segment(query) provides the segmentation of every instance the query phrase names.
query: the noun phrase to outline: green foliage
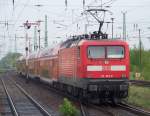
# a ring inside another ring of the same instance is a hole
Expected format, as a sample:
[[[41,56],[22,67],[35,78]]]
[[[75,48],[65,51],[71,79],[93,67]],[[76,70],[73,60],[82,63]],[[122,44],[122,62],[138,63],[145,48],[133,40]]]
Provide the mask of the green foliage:
[[[150,99],[149,101],[150,97],[150,89],[147,87],[132,86],[130,86],[129,91],[128,103],[141,107],[146,108],[144,109],[150,110]]]
[[[150,76],[149,78],[150,73],[149,68],[150,70],[150,51],[147,51],[143,49],[141,51],[141,65],[140,62],[140,53],[139,49],[134,49],[130,50],[130,71],[135,74],[135,72],[141,72],[141,73],[145,80],[150,80]]]
[[[78,116],[79,115],[79,111],[74,107],[76,106],[73,106],[69,100],[65,98],[64,99],[63,103],[64,104],[60,105],[60,112],[62,115],[63,116]]]
[[[12,69],[12,68],[16,67],[16,60],[22,55],[19,53],[8,53],[7,55],[3,57],[0,61],[0,69]]]

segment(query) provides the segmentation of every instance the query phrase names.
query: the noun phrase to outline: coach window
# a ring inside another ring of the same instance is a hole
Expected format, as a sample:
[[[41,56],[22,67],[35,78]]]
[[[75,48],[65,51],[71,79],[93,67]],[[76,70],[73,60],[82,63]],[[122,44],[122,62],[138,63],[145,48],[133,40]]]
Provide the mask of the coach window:
[[[120,46],[107,46],[107,58],[124,58],[124,47]]]
[[[89,46],[88,49],[88,58],[105,58],[105,47],[101,46]]]

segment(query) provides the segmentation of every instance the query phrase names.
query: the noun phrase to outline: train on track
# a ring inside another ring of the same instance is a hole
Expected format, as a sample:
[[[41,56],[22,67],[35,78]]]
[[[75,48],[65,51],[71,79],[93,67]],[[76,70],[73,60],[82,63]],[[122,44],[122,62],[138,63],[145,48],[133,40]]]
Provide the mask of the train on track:
[[[65,41],[60,43],[53,48],[49,48],[32,53],[27,57],[22,57],[18,60],[17,65],[18,72],[23,75],[29,75],[29,77],[39,79],[44,82],[48,83],[52,86],[63,91],[66,91],[74,96],[85,99],[98,99],[102,101],[110,100],[117,104],[123,98],[128,97],[128,91],[129,69],[129,48],[127,43],[123,40],[119,40],[105,39],[105,36],[103,36],[103,39],[97,39],[96,33],[90,35],[85,35],[75,36]]]

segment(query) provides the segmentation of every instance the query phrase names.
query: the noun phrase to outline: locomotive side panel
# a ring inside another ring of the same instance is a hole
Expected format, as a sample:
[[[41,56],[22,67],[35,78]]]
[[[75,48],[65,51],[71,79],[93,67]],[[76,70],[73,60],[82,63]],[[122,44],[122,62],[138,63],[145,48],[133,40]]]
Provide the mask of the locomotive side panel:
[[[59,55],[59,80],[64,83],[71,85],[74,83],[76,83],[77,78],[79,78],[79,73],[80,67],[78,63],[78,61],[81,59],[78,59],[78,49],[77,47],[73,47],[71,48],[67,48],[60,50]]]

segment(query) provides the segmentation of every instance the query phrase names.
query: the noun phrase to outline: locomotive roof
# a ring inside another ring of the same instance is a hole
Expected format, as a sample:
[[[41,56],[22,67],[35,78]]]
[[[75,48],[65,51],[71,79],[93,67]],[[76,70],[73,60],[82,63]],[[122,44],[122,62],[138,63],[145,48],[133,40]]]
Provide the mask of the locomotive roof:
[[[85,45],[92,45],[90,44],[97,45],[109,45],[107,44],[112,45],[127,45],[127,42],[124,41],[119,39],[113,39],[115,40],[109,39],[103,39],[105,40],[101,39],[103,40],[84,40],[79,42],[78,46]]]
[[[128,44],[124,41],[119,39],[113,39],[115,40],[110,39],[106,39],[94,40],[87,39],[75,40],[70,40],[72,39],[68,40],[62,43],[61,45],[61,49],[64,48],[69,48],[75,46],[87,45],[94,44],[94,45],[99,44],[108,45],[106,44],[113,45],[126,45]]]

